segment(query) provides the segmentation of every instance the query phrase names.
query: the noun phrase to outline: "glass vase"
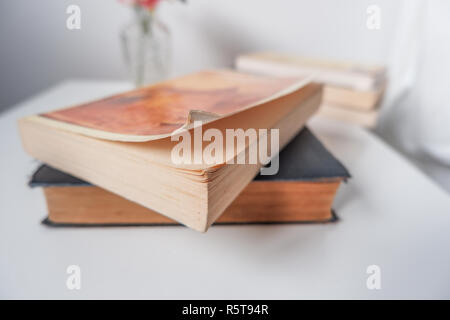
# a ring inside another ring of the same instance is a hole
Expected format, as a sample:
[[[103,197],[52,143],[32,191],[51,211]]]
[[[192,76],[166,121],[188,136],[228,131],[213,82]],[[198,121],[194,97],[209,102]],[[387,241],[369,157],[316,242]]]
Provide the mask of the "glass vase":
[[[156,12],[143,8],[137,7],[135,10],[135,19],[121,31],[121,36],[124,58],[130,74],[136,87],[139,87],[158,82],[167,78],[169,74],[171,58],[170,45],[170,34],[168,28],[156,17]]]

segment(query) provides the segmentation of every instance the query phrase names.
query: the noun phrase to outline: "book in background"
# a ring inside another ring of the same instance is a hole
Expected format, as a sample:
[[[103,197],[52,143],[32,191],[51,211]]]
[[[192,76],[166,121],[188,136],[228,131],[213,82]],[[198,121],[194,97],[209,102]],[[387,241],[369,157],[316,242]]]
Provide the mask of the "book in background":
[[[365,127],[372,128],[376,126],[379,113],[379,107],[387,85],[386,70],[383,66],[371,66],[335,61],[327,61],[274,53],[257,53],[242,55],[237,58],[235,63],[238,70],[245,72],[278,76],[302,76],[313,75],[313,80],[324,84],[323,101],[317,115],[329,117],[342,121],[356,124]]]
[[[309,129],[305,128],[279,153],[280,169],[276,175],[259,175],[248,185],[216,221],[217,224],[253,223],[323,222],[335,221],[335,217],[332,211],[332,203],[340,184],[349,177],[348,171],[321,143]],[[56,226],[138,225],[165,225],[176,224],[176,221],[115,194],[43,164],[33,175],[29,184],[33,187],[43,187],[49,213],[45,224]]]

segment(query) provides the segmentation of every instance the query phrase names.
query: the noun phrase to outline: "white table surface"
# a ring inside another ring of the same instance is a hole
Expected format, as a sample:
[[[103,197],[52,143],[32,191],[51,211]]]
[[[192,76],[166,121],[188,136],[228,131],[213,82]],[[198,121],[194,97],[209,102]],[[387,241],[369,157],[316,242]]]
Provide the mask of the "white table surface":
[[[39,223],[47,214],[42,190],[27,188],[28,177],[38,163],[22,151],[16,125],[16,118],[81,102],[128,89],[128,85],[120,82],[70,81],[57,86],[23,103],[0,116],[1,175],[0,210],[0,298],[231,298],[235,299],[326,298],[450,298],[450,198],[444,191],[374,135],[357,127],[316,119],[310,122],[310,127],[351,172],[353,178],[340,188],[334,206],[341,220],[334,224],[312,225],[214,226],[204,235],[184,227],[50,228]],[[81,266],[81,290],[69,290],[66,286],[66,267],[73,264]],[[381,290],[369,290],[366,286],[366,267],[373,264],[381,267]]]

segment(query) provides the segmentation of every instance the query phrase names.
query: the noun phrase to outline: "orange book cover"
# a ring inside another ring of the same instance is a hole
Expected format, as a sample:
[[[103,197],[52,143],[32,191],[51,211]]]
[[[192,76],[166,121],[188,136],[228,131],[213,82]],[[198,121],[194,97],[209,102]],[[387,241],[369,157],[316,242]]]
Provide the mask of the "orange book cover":
[[[304,79],[294,78],[281,78],[257,76],[222,70],[203,71],[157,84],[116,95],[92,102],[38,115],[41,121],[49,120],[58,122],[53,124],[63,129],[70,130],[98,138],[133,142],[154,140],[167,137],[176,130],[187,126],[197,118],[206,123],[223,118],[288,94],[304,86],[308,81]]]

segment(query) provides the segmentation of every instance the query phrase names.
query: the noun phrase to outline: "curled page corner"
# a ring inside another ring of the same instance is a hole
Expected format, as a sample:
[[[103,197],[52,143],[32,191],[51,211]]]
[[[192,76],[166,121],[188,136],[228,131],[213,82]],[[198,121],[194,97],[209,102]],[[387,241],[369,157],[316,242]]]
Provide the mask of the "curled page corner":
[[[222,118],[223,116],[213,113],[200,110],[190,110],[188,114],[187,120],[185,124],[171,133],[172,136],[175,135],[179,134],[184,131],[194,128],[196,122],[201,122],[202,125],[215,120]]]

